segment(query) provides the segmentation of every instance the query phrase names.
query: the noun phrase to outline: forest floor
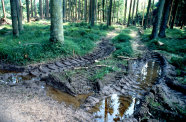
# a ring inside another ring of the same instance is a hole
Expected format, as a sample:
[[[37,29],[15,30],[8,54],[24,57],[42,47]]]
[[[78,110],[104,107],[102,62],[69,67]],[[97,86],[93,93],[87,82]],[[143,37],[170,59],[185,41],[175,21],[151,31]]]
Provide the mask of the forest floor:
[[[117,27],[100,40],[96,42],[97,46],[92,52],[84,56],[78,56],[71,58],[62,59],[47,63],[43,63],[35,65],[30,65],[26,67],[13,67],[19,72],[7,72],[7,70],[1,70],[1,72],[5,74],[0,75],[1,79],[0,92],[0,111],[0,121],[11,121],[15,122],[22,121],[93,121],[102,121],[106,120],[111,121],[125,121],[158,120],[185,120],[185,88],[178,83],[176,81],[174,77],[174,69],[161,54],[149,50],[142,41],[141,37],[136,28],[119,28]],[[10,83],[5,81],[5,79],[14,80],[15,84]],[[4,68],[13,68],[10,66],[4,66]],[[181,92],[176,89],[182,89]]]

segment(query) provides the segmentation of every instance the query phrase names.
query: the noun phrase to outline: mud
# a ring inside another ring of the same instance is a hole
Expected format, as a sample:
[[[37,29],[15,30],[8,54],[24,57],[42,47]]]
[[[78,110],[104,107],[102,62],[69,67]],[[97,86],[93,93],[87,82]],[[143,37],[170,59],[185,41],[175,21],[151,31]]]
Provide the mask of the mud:
[[[116,72],[109,73],[100,80],[92,81],[90,79],[100,67],[96,67],[94,63],[98,59],[103,59],[108,56],[114,51],[114,47],[108,42],[108,38],[112,38],[114,34],[108,36],[101,41],[98,47],[94,52],[83,57],[79,57],[63,59],[45,64],[31,65],[27,67],[17,67],[15,71],[7,72],[8,67],[4,66],[5,70],[1,70],[0,79],[0,90],[2,105],[0,105],[0,109],[5,111],[0,112],[0,117],[4,115],[4,121],[8,120],[15,121],[60,121],[58,120],[65,121],[140,121],[147,120],[162,121],[166,120],[175,121],[176,119],[181,121],[185,119],[184,108],[186,104],[184,92],[180,92],[175,89],[172,89],[169,84],[175,83],[174,74],[175,69],[166,60],[163,56],[158,53],[148,51],[143,45],[141,45],[139,36],[137,36],[133,44],[135,51],[139,50],[143,53],[146,53],[136,60],[132,60],[128,62],[128,68],[124,67],[119,64],[121,70],[127,70],[128,73],[124,72]],[[69,75],[66,71],[73,71],[73,75]],[[77,71],[73,69],[77,67]]]

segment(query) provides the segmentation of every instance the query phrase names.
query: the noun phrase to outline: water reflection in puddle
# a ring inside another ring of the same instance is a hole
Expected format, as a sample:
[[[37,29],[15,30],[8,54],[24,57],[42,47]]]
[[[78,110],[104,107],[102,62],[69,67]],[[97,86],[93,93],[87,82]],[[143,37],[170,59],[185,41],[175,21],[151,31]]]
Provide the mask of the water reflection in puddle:
[[[64,92],[62,92],[50,86],[48,86],[46,87],[47,91],[47,96],[51,97],[55,100],[59,102],[59,103],[64,102],[68,105],[72,105],[76,108],[80,107],[88,97],[89,96],[92,94],[84,94],[75,96],[75,97],[68,94]]]
[[[127,117],[133,114],[134,112],[135,98],[128,96],[120,96],[116,94],[114,94],[111,96],[106,98],[100,102],[94,107],[93,108],[90,112],[95,116],[96,120],[96,121],[100,122],[117,121],[122,120]]]
[[[154,61],[148,61],[142,68],[140,74],[139,72],[137,81],[141,83],[140,84],[139,86],[143,89],[147,89],[150,85],[151,86],[156,82],[159,77],[161,73],[161,69],[159,63]]]

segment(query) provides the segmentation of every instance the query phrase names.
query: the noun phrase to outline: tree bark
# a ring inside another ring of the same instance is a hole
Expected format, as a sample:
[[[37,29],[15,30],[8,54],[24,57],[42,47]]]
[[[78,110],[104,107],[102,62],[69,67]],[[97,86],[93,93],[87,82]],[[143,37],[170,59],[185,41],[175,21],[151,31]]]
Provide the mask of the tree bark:
[[[84,5],[85,3],[84,8],[84,19],[86,23],[87,21],[87,0],[85,0]]]
[[[6,14],[5,9],[4,0],[1,0],[2,4],[3,12],[4,18],[6,18]]]
[[[136,20],[134,22],[134,26],[138,21],[138,8],[139,0],[137,0],[136,13]]]
[[[30,22],[30,17],[29,4],[29,0],[26,0],[26,4],[27,14],[27,22]]]
[[[142,25],[143,27],[144,25],[144,18],[145,10],[145,6],[146,4],[144,0],[143,12]]]
[[[155,19],[155,21],[153,27],[151,38],[154,39],[158,37],[158,32],[160,25],[162,15],[165,2],[165,0],[160,0],[159,3],[159,5],[157,9],[157,13]]]
[[[128,22],[127,26],[131,25],[130,24],[130,17],[132,6],[132,0],[130,2],[129,14],[128,18]]]
[[[167,36],[166,35],[165,31],[167,27],[167,23],[169,15],[170,7],[172,0],[166,0],[165,3],[164,7],[164,11],[161,24],[159,33],[159,37],[163,38]]]
[[[94,16],[95,9],[94,11],[95,7],[95,0],[91,0],[91,26],[94,26],[95,14]]]
[[[125,0],[125,4],[124,13],[124,23],[122,24],[126,24],[126,20],[127,10],[127,0]]]
[[[36,18],[37,14],[37,9],[36,4],[36,0],[34,0],[34,15]]]
[[[111,19],[112,7],[112,0],[110,0],[108,11],[108,15],[107,18],[108,16],[107,21],[107,27],[110,26],[111,26]]]
[[[46,10],[46,18],[49,18],[49,0],[45,0]],[[63,9],[64,11],[65,0],[63,0]],[[63,13],[64,13],[64,12],[63,11]],[[63,15],[64,17],[64,14]]]
[[[149,13],[151,5],[151,0],[149,0],[147,10],[146,18],[144,22],[144,29],[146,29],[147,24],[149,16]]]
[[[51,20],[50,35],[50,41],[53,42],[58,42],[63,43],[64,41],[63,25],[62,12],[62,0],[50,0],[51,16]]]
[[[105,14],[103,13],[105,13],[104,8],[105,10],[105,0],[102,0],[102,13],[103,17],[102,15],[103,19],[102,19],[104,23],[105,19],[103,18],[105,18]]]
[[[39,0],[39,6],[40,14],[40,18],[43,19],[43,11],[42,0]]]
[[[169,28],[173,29],[175,20],[178,7],[179,0],[175,0],[175,3],[174,8],[172,13],[173,19],[172,17],[171,27]]]
[[[135,8],[136,0],[134,0],[133,5],[132,18],[132,23],[135,23],[133,22],[134,20],[134,14]]]
[[[32,4],[33,2],[34,1],[30,0],[31,6],[31,17],[33,17],[33,5]]]
[[[167,26],[168,28],[169,26],[169,25],[171,18],[170,20],[173,7],[174,1],[175,0],[172,0],[171,6],[168,19]]]
[[[16,1],[14,0],[10,0],[11,10],[12,26],[13,30],[13,36],[19,37],[17,36],[19,36],[18,23],[17,18],[17,14]]]
[[[18,26],[19,31],[20,33],[23,29],[22,18],[22,13],[20,0],[16,0],[16,8],[17,12]]]

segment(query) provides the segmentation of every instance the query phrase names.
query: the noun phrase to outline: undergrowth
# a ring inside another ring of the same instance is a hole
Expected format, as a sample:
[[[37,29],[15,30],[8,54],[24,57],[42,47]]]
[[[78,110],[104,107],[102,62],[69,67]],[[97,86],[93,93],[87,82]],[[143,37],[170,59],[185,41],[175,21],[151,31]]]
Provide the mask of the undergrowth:
[[[0,30],[0,60],[9,63],[21,65],[25,65],[30,63],[41,62],[58,58],[62,57],[66,57],[74,55],[84,55],[90,51],[95,47],[95,42],[99,40],[101,36],[104,36],[110,30],[114,28],[106,28],[106,26],[101,24],[102,25],[97,25],[94,27],[92,27],[88,24],[83,22],[79,23],[68,23],[64,25],[64,34],[65,40],[63,46],[59,43],[53,43],[49,41],[50,35],[50,26],[49,21],[41,21],[37,22],[33,22],[24,25],[24,31],[19,34],[21,35],[17,38],[14,38],[11,31],[11,26],[6,25],[3,29]]]

